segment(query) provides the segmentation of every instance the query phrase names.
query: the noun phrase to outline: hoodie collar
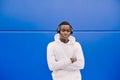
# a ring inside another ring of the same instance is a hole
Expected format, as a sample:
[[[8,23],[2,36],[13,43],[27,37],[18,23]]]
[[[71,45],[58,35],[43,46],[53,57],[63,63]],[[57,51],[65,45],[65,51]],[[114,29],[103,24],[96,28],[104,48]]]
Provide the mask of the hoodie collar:
[[[65,44],[74,44],[75,42],[76,41],[74,36],[71,35],[69,37],[68,36],[69,42]],[[58,33],[56,34],[55,34],[54,38],[56,42],[61,42],[60,39],[60,34]],[[62,41],[62,43],[63,43],[63,42]]]

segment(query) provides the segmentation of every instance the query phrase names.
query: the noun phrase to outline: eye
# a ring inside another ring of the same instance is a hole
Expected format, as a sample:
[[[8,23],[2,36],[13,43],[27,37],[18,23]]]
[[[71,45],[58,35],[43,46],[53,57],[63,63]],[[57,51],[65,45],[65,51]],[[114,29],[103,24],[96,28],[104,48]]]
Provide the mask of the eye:
[[[69,30],[64,29],[60,30],[63,32],[67,31],[65,32],[71,32],[71,30],[67,29]]]
[[[70,30],[67,30],[67,32],[70,32]]]
[[[67,30],[63,29],[60,31],[64,32]]]

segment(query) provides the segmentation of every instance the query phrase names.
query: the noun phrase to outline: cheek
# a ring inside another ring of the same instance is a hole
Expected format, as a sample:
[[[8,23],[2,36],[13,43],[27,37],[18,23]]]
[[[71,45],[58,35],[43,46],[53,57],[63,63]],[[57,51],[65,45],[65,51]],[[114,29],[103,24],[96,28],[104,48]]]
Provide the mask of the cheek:
[[[69,36],[71,33],[72,32],[68,32]]]
[[[66,33],[69,35],[72,33],[70,32]]]
[[[64,36],[64,32],[60,32],[61,37],[63,34]]]

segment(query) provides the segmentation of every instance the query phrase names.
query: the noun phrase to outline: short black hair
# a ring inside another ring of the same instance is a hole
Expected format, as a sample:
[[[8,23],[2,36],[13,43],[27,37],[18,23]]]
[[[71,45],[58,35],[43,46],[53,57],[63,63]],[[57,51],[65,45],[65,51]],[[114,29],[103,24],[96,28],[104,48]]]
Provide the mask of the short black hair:
[[[71,30],[71,35],[73,33],[73,29],[71,25],[68,21],[64,21],[62,22],[58,25],[57,32],[58,33],[60,33],[60,29],[61,25],[69,25]]]

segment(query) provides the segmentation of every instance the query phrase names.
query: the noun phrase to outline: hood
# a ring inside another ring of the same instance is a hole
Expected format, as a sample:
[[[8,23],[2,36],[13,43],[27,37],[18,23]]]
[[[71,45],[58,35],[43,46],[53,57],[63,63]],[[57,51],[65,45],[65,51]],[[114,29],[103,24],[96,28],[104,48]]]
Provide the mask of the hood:
[[[70,35],[68,39],[69,39],[69,42],[66,44],[74,44],[76,40],[74,36]],[[54,38],[56,42],[61,42],[60,39],[60,34],[58,33],[56,34],[55,34]]]

